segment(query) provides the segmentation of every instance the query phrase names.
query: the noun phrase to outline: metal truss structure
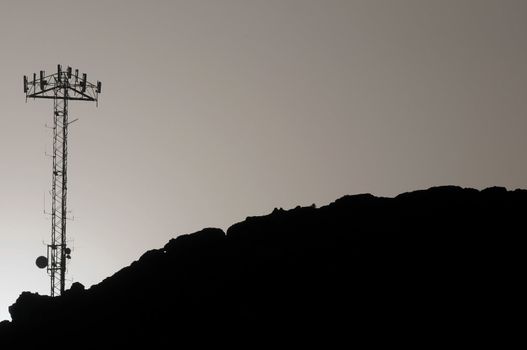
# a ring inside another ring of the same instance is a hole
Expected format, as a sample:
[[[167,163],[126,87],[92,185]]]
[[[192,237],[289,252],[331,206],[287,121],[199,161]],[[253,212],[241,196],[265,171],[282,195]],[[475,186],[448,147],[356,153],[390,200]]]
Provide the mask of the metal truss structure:
[[[65,289],[66,261],[70,259],[71,250],[67,245],[67,201],[68,135],[68,126],[76,120],[69,121],[68,105],[70,101],[86,101],[98,103],[98,97],[101,92],[101,82],[94,84],[89,82],[85,73],[80,76],[77,68],[74,73],[70,66],[64,71],[61,65],[57,65],[57,72],[46,76],[44,71],[40,71],[39,77],[34,73],[31,81],[24,75],[24,91],[26,98],[41,99],[53,99],[54,108],[53,121],[53,150],[52,157],[53,167],[52,171],[51,208],[51,242],[47,246],[47,256],[38,257],[36,263],[39,268],[46,268],[51,280],[51,296],[61,295]]]

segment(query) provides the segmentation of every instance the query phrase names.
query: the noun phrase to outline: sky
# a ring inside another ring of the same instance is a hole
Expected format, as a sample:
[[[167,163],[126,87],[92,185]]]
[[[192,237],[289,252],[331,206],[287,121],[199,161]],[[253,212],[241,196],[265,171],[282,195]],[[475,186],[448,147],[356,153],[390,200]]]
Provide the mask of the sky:
[[[80,118],[69,129],[68,207],[74,220],[68,222],[68,235],[73,251],[68,270],[68,287],[73,280],[90,287],[137,259],[147,250],[160,248],[172,238],[208,227],[226,228],[248,216],[269,214],[276,207],[290,208],[300,205],[325,205],[346,194],[369,193],[384,196],[441,185],[456,185],[481,189],[496,185],[511,189],[527,187],[527,117],[527,2],[499,0],[392,0],[379,1],[309,0],[57,1],[0,0],[0,320],[10,319],[7,309],[23,290],[49,295],[49,277],[35,266],[36,257],[45,254],[52,224],[43,211],[50,211],[51,165],[51,143],[52,100],[25,100],[21,77],[43,70],[54,72],[58,63],[87,73],[89,81],[103,81],[99,104],[80,102],[70,104],[70,120]]]

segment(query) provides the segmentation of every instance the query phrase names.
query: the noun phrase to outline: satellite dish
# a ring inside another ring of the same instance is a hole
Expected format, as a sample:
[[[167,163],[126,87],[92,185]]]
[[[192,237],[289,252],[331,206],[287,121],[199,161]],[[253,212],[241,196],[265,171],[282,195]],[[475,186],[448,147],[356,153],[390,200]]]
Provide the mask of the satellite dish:
[[[71,249],[69,248],[65,248],[65,254],[70,255],[71,253]]]
[[[47,267],[48,265],[48,259],[44,256],[39,256],[36,260],[36,264],[38,268],[43,269]]]

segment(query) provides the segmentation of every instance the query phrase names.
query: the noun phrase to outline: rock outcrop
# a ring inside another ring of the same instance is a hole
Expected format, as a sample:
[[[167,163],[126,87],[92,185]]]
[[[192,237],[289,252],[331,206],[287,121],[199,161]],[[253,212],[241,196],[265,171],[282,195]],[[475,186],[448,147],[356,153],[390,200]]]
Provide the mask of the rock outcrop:
[[[453,344],[455,338],[490,337],[493,330],[514,326],[505,315],[514,309],[521,277],[527,203],[527,191],[492,188],[481,191],[456,187],[439,187],[402,194],[394,198],[378,198],[371,195],[346,196],[324,207],[300,207],[290,210],[275,209],[270,215],[249,218],[230,227],[225,234],[221,229],[210,228],[170,240],[163,248],[146,252],[139,260],[89,289],[77,283],[62,296],[55,298],[24,292],[10,308],[12,322],[0,323],[0,342],[22,345],[42,345],[57,335],[67,344],[129,346],[143,344],[152,346],[212,342],[232,343],[247,339],[246,347],[286,336],[290,340],[321,339],[370,343],[403,341],[407,344],[428,338],[426,344]]]

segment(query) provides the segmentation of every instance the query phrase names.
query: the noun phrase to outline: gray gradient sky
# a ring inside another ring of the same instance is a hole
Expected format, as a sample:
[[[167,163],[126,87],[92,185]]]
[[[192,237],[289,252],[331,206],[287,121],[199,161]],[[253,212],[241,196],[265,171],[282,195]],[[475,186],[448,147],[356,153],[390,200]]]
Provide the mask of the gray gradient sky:
[[[526,136],[527,128],[527,1],[332,1],[328,0],[202,1],[48,1],[0,0],[0,119],[0,319],[9,318],[7,308],[23,290],[49,294],[49,278],[33,264],[37,256],[45,253],[44,241],[49,241],[50,221],[43,215],[44,197],[51,185],[51,162],[43,153],[51,150],[51,132],[43,127],[52,117],[52,101],[24,101],[21,75],[55,70],[58,63],[87,72],[90,80],[103,80],[103,92],[98,110],[94,104],[71,103],[71,118],[80,118],[70,130],[69,205],[76,219],[68,225],[75,249],[68,276],[90,287],[138,258],[144,251],[164,245],[170,238],[211,226],[224,228],[249,216],[269,213],[273,208],[328,203],[342,195],[367,192],[389,196],[411,190],[449,184],[482,188],[498,184],[512,189],[527,186]]]

